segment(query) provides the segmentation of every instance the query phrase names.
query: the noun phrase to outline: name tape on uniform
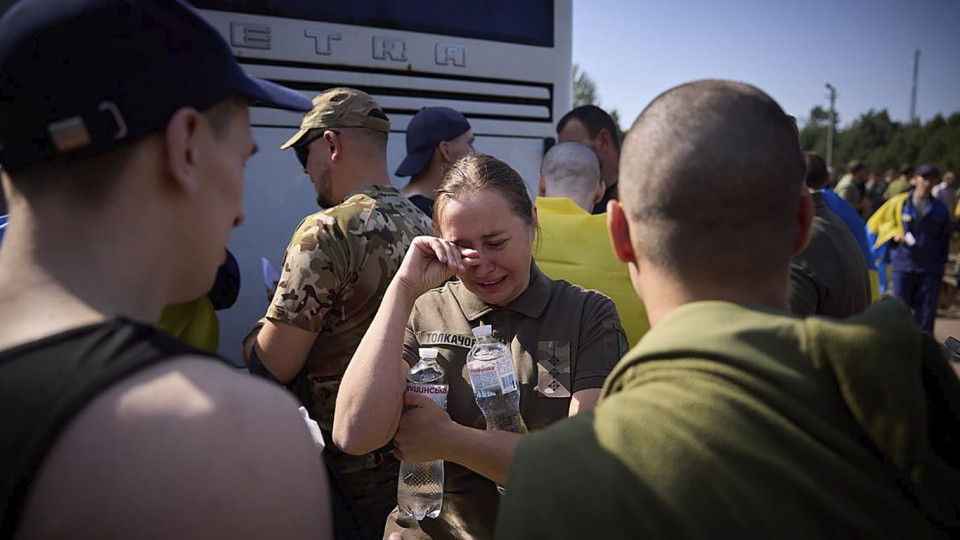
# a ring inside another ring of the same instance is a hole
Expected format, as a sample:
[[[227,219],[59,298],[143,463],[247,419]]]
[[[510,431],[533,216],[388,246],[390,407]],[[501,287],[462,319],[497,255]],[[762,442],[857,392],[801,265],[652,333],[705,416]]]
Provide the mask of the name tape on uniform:
[[[472,348],[476,340],[472,335],[468,335],[451,333],[423,331],[419,333],[418,339],[421,346],[440,345],[446,345],[468,349]]]

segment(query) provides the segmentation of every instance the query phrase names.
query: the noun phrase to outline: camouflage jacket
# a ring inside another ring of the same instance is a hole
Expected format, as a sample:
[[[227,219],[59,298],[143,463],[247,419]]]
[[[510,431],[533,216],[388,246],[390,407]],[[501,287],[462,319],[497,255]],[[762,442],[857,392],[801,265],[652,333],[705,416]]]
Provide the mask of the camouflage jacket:
[[[395,189],[387,186],[368,185],[353,193],[339,205],[308,216],[300,223],[286,250],[279,285],[266,317],[318,334],[304,365],[313,401],[313,416],[324,430],[331,430],[335,402],[341,379],[348,363],[375,315],[387,287],[397,270],[414,236],[432,234],[431,220]]]

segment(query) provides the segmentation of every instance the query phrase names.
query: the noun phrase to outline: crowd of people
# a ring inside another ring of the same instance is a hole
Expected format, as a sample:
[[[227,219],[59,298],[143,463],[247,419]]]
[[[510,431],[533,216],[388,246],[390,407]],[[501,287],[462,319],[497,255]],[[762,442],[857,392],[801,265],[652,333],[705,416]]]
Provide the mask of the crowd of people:
[[[874,537],[952,537],[960,531],[960,382],[931,332],[930,296],[941,280],[957,201],[953,176],[925,163],[886,186],[858,161],[831,191],[825,160],[801,149],[796,124],[768,94],[746,83],[703,79],[667,89],[645,108],[622,141],[616,123],[598,106],[580,106],[559,119],[556,144],[543,156],[535,199],[511,165],[474,149],[475,136],[465,115],[445,107],[425,107],[413,117],[406,134],[407,155],[394,174],[411,179],[402,191],[393,187],[385,159],[391,120],[373,97],[357,88],[332,87],[307,100],[301,93],[246,75],[217,31],[180,0],[73,0],[51,10],[47,0],[22,0],[0,20],[0,166],[9,219],[0,254],[0,418],[0,537],[134,537],[401,538]],[[248,375],[159,322],[181,303],[216,304],[232,272],[226,236],[242,223],[243,165],[258,149],[250,128],[250,104],[304,113],[300,126],[283,145],[310,179],[322,209],[303,218],[287,245],[275,295],[242,344]],[[486,324],[511,351],[527,434],[487,429],[466,371],[473,329]],[[399,462],[444,461],[445,482],[440,515],[418,521],[396,508]],[[434,348],[450,382],[446,410],[406,388],[406,375],[424,345]],[[878,298],[883,268],[890,267],[894,298]]]

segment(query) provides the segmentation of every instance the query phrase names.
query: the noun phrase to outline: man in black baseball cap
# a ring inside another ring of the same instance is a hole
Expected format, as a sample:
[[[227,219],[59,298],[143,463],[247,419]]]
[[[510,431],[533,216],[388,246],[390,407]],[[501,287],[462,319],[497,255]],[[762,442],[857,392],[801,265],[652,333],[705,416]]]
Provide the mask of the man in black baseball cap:
[[[463,156],[474,152],[473,144],[475,139],[471,126],[462,113],[447,107],[424,107],[411,119],[406,132],[406,142],[407,154],[395,173],[399,177],[411,176],[410,182],[402,189],[402,193],[410,199],[415,205],[432,218],[435,190],[439,187],[445,167]]]
[[[895,211],[900,216],[900,227],[886,250],[892,272],[893,294],[911,308],[916,324],[925,331],[933,335],[943,275],[948,258],[950,235],[953,228],[949,207],[932,195],[932,190],[940,181],[940,169],[931,163],[918,166],[911,180],[912,188],[904,194],[893,197],[888,204],[895,205]]]
[[[320,458],[291,397],[274,387],[236,372],[220,359],[203,354],[153,328],[164,305],[196,298],[209,291],[231,229],[242,222],[243,166],[256,150],[249,123],[249,103],[306,112],[311,101],[299,93],[245,75],[219,34],[186,5],[176,0],[23,0],[0,18],[0,162],[10,218],[0,259],[0,339],[0,537],[155,538],[210,537],[326,537],[329,533],[328,499]]]

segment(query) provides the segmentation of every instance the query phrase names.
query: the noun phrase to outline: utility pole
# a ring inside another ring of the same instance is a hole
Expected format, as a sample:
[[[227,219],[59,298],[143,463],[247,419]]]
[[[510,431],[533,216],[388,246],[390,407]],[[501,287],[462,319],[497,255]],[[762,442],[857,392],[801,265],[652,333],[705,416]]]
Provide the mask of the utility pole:
[[[833,144],[835,121],[835,111],[836,89],[829,82],[825,82],[825,86],[829,91],[830,106],[829,111],[827,133],[827,139],[826,162],[828,167],[833,167]]]
[[[918,83],[918,73],[920,50],[916,49],[914,54],[913,71],[912,87],[910,109],[910,123],[913,124],[917,123],[916,110],[917,89]]]

